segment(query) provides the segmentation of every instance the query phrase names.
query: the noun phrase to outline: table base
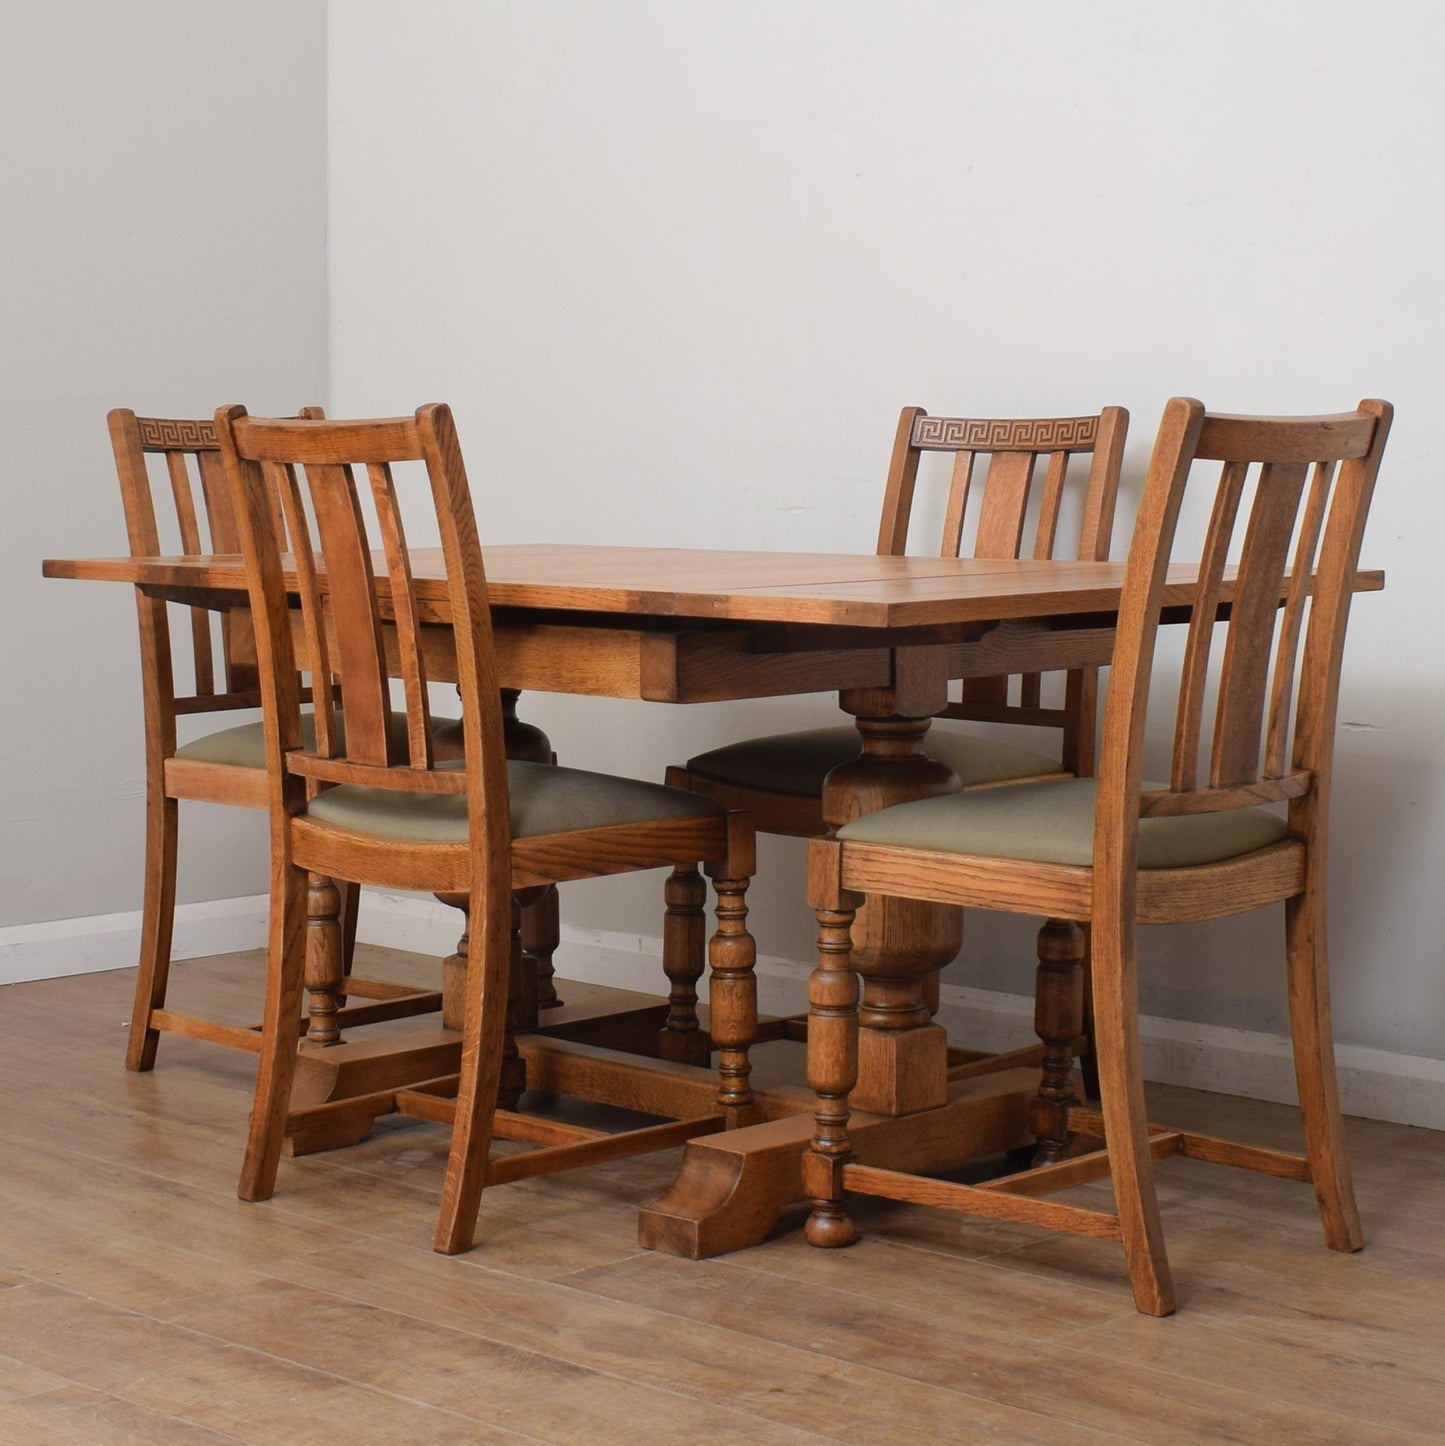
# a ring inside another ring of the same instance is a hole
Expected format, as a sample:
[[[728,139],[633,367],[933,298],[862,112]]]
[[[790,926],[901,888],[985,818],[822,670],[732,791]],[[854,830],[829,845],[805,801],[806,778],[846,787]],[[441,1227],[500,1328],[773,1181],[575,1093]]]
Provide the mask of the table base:
[[[645,1247],[693,1259],[702,1259],[760,1243],[772,1232],[784,1207],[804,1199],[801,1163],[814,1131],[810,1097],[809,1111],[688,1142],[680,1174],[666,1192],[639,1212],[639,1242]],[[848,1129],[860,1163],[905,1170],[945,1170],[1033,1143],[1027,1113],[1038,1086],[1038,1068],[1015,1067],[952,1082],[944,1105],[910,1115],[890,1116],[852,1113]]]
[[[756,1088],[757,1123],[689,1140],[675,1183],[639,1212],[639,1242],[645,1247],[697,1260],[743,1248],[767,1239],[785,1207],[804,1199],[801,1161],[812,1137],[814,1096],[805,1084],[782,1081]],[[655,1057],[668,1008],[655,997],[568,981],[560,985],[568,1004],[545,1012],[540,1030],[517,1037],[529,1088],[670,1119],[696,1119],[714,1108],[718,1077],[713,1069]],[[302,1048],[287,1126],[287,1153],[301,1155],[360,1143],[378,1117],[396,1110],[400,1093],[426,1094],[428,1083],[458,1072],[462,1035],[451,1028],[406,1029],[361,1042]],[[856,1111],[849,1122],[858,1162],[900,1170],[944,1170],[1032,1143],[1027,1114],[1040,1082],[1035,1048],[955,1068],[941,1105],[899,1116]],[[798,1067],[801,1075],[804,1049],[797,1045]]]

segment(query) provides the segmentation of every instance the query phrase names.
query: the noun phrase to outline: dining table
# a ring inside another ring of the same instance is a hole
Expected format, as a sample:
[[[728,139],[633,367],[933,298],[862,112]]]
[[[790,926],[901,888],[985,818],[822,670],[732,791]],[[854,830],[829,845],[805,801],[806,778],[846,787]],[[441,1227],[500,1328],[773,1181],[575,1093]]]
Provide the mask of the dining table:
[[[888,802],[956,789],[959,780],[927,754],[927,728],[957,679],[1108,664],[1124,570],[1121,563],[537,543],[485,546],[484,563],[503,688],[685,704],[829,692],[858,725],[859,758],[829,775],[823,814],[832,825]],[[958,909],[876,898],[858,915],[854,946],[871,957],[861,1008],[860,1079],[852,1098],[851,1140],[861,1162],[908,1170],[945,1169],[1029,1144],[1029,1103],[1038,1090],[1040,1045],[996,1056],[949,1044],[934,1017],[929,985],[960,947]],[[639,1239],[645,1246],[699,1259],[764,1240],[788,1205],[803,1198],[802,1157],[812,1137],[813,1095],[801,1082],[758,1089],[755,1123],[690,1139],[674,1182],[640,1212]],[[657,1031],[584,1005],[545,1012],[518,1041],[531,1085],[629,1107],[682,1115],[705,1108],[715,1081],[704,1065],[638,1053]],[[460,1031],[444,1013],[441,1023],[372,1041],[303,1049],[288,1131],[296,1154],[359,1138],[373,1118],[358,1102],[407,1079],[441,1075],[460,1052]],[[148,595],[223,612],[247,608],[247,575],[239,555],[47,559],[46,577],[128,583]],[[455,679],[444,563],[439,549],[412,549],[411,568],[424,627],[426,676],[437,683]],[[1197,568],[1173,567],[1163,596],[1166,620],[1183,620]],[[374,565],[383,615],[389,590],[384,559]],[[1360,572],[1357,590],[1383,587],[1382,573]]]

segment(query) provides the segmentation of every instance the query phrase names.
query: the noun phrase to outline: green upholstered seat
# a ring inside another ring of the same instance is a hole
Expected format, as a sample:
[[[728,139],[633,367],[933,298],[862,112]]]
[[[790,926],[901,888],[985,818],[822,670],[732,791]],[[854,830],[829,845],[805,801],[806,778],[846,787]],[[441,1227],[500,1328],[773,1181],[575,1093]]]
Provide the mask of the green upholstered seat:
[[[709,798],[646,782],[537,763],[508,762],[511,837],[522,838],[651,821],[719,816],[726,810]],[[466,801],[462,795],[434,795],[346,785],[323,792],[309,805],[308,814],[314,819],[370,836],[429,843],[463,843],[469,837]]]
[[[179,759],[263,770],[266,766],[263,724],[258,722],[238,726],[205,735],[178,748],[174,756]],[[315,750],[314,714],[304,711],[301,720],[304,749]],[[404,745],[406,736],[406,718],[404,713],[392,712],[390,721],[392,736]],[[454,726],[455,720],[444,718],[432,718],[433,730]],[[338,731],[344,738],[344,714],[337,712]]]
[[[1092,865],[1096,785],[1094,779],[1064,779],[930,798],[887,808],[854,821],[837,831],[843,841],[889,844],[943,852],[1082,866]],[[1163,869],[1203,865],[1252,852],[1286,837],[1286,821],[1268,806],[1226,812],[1141,819],[1138,861],[1142,869]]]
[[[855,726],[845,725],[753,738],[697,755],[687,763],[688,772],[720,783],[789,796],[821,797],[825,776],[834,767],[859,756],[860,738]],[[950,766],[966,787],[1061,772],[1058,759],[974,733],[933,724],[921,745],[928,755]]]

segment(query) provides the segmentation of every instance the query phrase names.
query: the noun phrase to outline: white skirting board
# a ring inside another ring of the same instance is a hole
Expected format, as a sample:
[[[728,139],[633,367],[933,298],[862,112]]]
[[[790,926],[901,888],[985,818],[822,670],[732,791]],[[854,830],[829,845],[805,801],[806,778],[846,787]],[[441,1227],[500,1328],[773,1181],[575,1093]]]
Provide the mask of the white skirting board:
[[[0,985],[137,966],[139,952],[141,915],[138,911],[51,921],[0,928]],[[178,960],[264,947],[266,938],[268,902],[264,894],[178,905],[175,915],[172,958]]]
[[[1144,1072],[1148,1080],[1287,1103],[1296,1101],[1288,1039],[1281,1036],[1145,1016],[1141,1020]],[[135,912],[0,928],[0,985],[133,966],[138,953],[140,915]],[[1445,1130],[1445,1061],[1344,1044],[1336,1047],[1337,1069],[1344,1110],[1351,1115]],[[559,975],[649,993],[665,994],[666,982],[659,964],[661,939],[563,926]],[[365,942],[435,955],[451,953],[461,929],[459,913],[426,896],[363,891],[358,933]],[[944,984],[939,1018],[954,1039],[985,1050],[1013,1048],[1031,1041],[1032,999]],[[264,946],[267,902],[264,895],[178,906],[173,957],[178,960]],[[804,1012],[809,964],[764,956],[758,962],[759,1006],[766,1013]]]

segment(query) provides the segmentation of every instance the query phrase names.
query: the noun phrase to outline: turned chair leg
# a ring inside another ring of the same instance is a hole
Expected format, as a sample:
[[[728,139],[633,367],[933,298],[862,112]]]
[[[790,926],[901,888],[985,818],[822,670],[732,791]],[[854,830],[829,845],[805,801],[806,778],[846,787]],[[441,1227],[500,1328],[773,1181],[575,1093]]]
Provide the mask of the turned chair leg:
[[[297,1026],[304,983],[304,958],[306,950],[308,875],[303,871],[283,863],[273,873],[269,915],[266,984],[257,1081],[238,1193],[240,1198],[253,1202],[271,1197],[283,1145],[299,1043]]]
[[[1337,1088],[1329,1000],[1323,888],[1310,889],[1286,901],[1287,969],[1293,1056],[1307,1154],[1326,1243],[1331,1249],[1352,1252],[1362,1248],[1364,1240],[1353,1188]]]
[[[139,965],[126,1059],[127,1069],[144,1072],[154,1067],[160,1032],[151,1025],[153,1011],[163,1008],[167,992],[174,919],[178,833],[178,802],[155,788],[148,790],[144,870],[145,874]]]
[[[1030,1126],[1037,1142],[1035,1165],[1055,1164],[1067,1157],[1070,1137],[1069,1110],[1078,1103],[1074,1088],[1074,1047],[1082,1029],[1084,1016],[1083,983],[1085,947],[1083,931],[1072,920],[1048,919],[1038,934],[1034,1029],[1044,1046],[1040,1085],[1030,1112]]]
[[[680,1063],[706,1067],[710,1059],[712,1042],[699,1026],[697,985],[704,970],[706,950],[706,884],[695,865],[677,865],[666,880],[662,964],[669,981],[668,1014],[658,1041],[658,1057]]]
[[[343,960],[342,891],[328,875],[311,874],[308,881],[306,943],[305,950],[305,981],[309,996],[309,1025],[306,1036],[308,1043],[318,1046],[334,1045],[341,1041],[338,1014],[344,979]]]
[[[716,896],[717,929],[708,946],[711,1039],[718,1052],[718,1107],[730,1128],[755,1122],[756,1105],[750,1082],[749,1049],[757,1035],[756,945],[746,926],[747,911],[746,894],[755,866],[753,832],[740,814],[730,814],[728,857],[708,867]]]
[[[851,928],[857,908],[840,899],[834,899],[835,908],[818,907],[818,964],[810,977],[807,1063],[808,1081],[816,1096],[814,1136],[803,1161],[803,1184],[813,1206],[805,1228],[805,1239],[815,1247],[834,1248],[849,1246],[856,1240],[856,1227],[848,1214],[843,1183],[843,1167],[854,1158],[848,1128],[850,1094],[858,1075],[858,1009],[860,993],[858,977],[851,966]]]

